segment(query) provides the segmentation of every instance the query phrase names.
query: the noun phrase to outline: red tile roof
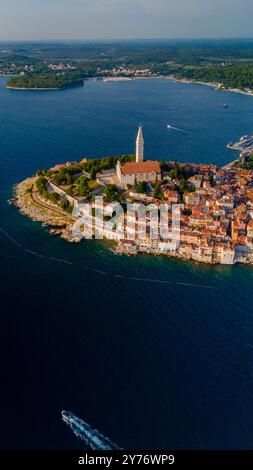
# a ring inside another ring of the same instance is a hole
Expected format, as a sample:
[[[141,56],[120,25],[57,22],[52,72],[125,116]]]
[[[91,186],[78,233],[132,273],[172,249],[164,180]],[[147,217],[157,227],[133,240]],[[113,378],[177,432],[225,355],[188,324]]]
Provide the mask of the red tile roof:
[[[155,172],[160,173],[160,163],[157,161],[147,161],[145,162],[132,162],[121,164],[121,172],[123,175],[132,174],[137,174]]]

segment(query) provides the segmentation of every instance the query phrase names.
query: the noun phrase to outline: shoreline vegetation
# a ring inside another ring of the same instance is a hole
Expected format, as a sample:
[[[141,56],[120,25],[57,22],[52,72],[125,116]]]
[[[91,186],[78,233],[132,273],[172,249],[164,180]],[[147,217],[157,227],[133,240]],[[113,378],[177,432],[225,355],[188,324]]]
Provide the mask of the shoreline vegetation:
[[[31,177],[15,185],[13,190],[14,198],[11,202],[17,207],[22,215],[27,216],[34,221],[41,222],[44,227],[49,227],[49,233],[51,234],[60,236],[69,242],[73,241],[71,234],[71,228],[73,221],[70,216],[64,210],[60,210],[55,204],[51,203],[39,195],[35,189],[36,177]]]
[[[55,91],[82,86],[86,80],[102,80],[105,82],[118,82],[139,80],[156,79],[164,79],[171,80],[175,82],[186,84],[190,84],[203,85],[213,88],[218,91],[238,93],[243,94],[247,96],[253,96],[253,89],[228,88],[221,83],[202,81],[196,79],[192,79],[182,78],[172,74],[173,75],[150,75],[146,77],[110,77],[106,76],[102,77],[91,77],[77,81],[70,82],[70,83],[53,87],[45,86],[46,87],[28,86],[30,87],[22,86],[17,86],[13,85],[8,81],[5,87],[10,90],[23,91]]]
[[[11,90],[26,91],[56,91],[61,89],[59,88],[37,88],[33,87],[29,88],[21,87],[17,87],[6,85],[6,88]]]
[[[167,78],[176,82],[186,84],[190,84],[203,85],[211,87],[218,91],[229,92],[237,93],[242,94],[249,96],[253,96],[253,89],[251,90],[236,88],[227,88],[221,83],[215,83],[202,81],[191,79],[180,78],[176,76],[172,75],[173,76],[167,77]]]
[[[75,87],[83,85],[84,79],[79,76],[73,75],[68,75],[47,74],[43,75],[35,75],[13,76],[8,80],[6,84],[6,88],[15,90],[38,91],[46,91],[52,90],[52,91],[69,88]]]
[[[13,189],[14,198],[9,202],[18,208],[21,214],[27,216],[34,221],[42,222],[44,226],[51,227],[49,231],[52,234],[58,235],[62,238],[73,243],[77,242],[72,233],[72,227],[75,219],[72,215],[73,207],[74,203],[86,201],[88,202],[101,192],[100,186],[96,181],[96,174],[100,171],[106,171],[110,168],[115,168],[117,161],[126,162],[134,161],[134,155],[123,155],[116,157],[105,157],[100,159],[88,160],[85,158],[79,162],[69,162],[65,164],[56,165],[52,170],[38,170],[35,176],[30,177],[21,182],[16,184]],[[116,191],[107,194],[107,198],[113,200],[118,199],[118,192]],[[64,191],[60,189],[62,185],[67,188]],[[49,177],[52,185],[49,190]]]
[[[83,80],[78,83],[70,84],[64,86],[52,87],[35,87],[16,86],[12,85],[8,82],[7,81],[6,88],[11,90],[28,91],[56,91],[79,86],[83,86],[84,82],[87,81],[101,80],[105,82],[119,82],[128,81],[156,79],[170,79],[174,78],[170,76],[163,76],[165,75],[160,76],[156,75],[152,76],[153,75],[146,77],[132,77],[132,78],[121,76],[123,77],[110,77],[106,76],[102,77],[96,77],[96,76],[83,79]]]

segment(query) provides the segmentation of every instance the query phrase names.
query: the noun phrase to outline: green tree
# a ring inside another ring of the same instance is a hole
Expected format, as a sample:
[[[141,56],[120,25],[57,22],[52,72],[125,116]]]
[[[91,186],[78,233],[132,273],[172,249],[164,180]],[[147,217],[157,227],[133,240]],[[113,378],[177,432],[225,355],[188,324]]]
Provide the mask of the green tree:
[[[117,186],[113,184],[109,185],[106,185],[104,189],[104,194],[106,198],[106,201],[109,202],[119,201],[120,199],[120,194]]]
[[[138,182],[135,187],[135,191],[138,193],[146,193],[147,189],[147,183],[144,181],[140,182]]]
[[[96,178],[96,171],[94,167],[92,167],[90,171],[90,177],[92,181],[93,179],[93,182]]]
[[[163,195],[161,188],[161,184],[159,183],[157,184],[156,185],[154,189],[154,197],[160,199],[164,196]]]

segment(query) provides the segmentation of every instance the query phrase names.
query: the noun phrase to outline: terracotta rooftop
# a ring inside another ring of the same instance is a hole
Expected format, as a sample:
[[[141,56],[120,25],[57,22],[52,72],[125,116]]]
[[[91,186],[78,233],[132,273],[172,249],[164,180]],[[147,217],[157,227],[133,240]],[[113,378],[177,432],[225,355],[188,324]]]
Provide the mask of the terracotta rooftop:
[[[157,161],[147,161],[145,162],[132,162],[121,164],[121,172],[123,175],[130,174],[137,174],[155,172],[160,172],[160,163]]]

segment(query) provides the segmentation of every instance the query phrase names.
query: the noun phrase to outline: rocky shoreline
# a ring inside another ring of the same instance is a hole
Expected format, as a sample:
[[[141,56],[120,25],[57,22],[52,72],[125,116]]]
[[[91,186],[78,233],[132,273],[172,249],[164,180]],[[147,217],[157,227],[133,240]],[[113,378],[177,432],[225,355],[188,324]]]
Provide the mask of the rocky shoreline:
[[[49,232],[54,235],[57,235],[66,240],[73,243],[76,242],[72,235],[72,229],[73,221],[70,216],[66,213],[66,215],[55,206],[49,202],[39,197],[37,192],[34,192],[34,186],[35,178],[29,178],[24,181],[15,185],[14,190],[14,198],[13,203],[19,210],[21,214],[27,216],[34,221],[41,222],[46,227],[50,227]],[[33,194],[36,194],[36,202],[33,198]]]
[[[31,88],[19,87],[15,87],[7,85],[6,84],[6,88],[11,90],[26,91],[56,91],[60,89],[60,88],[35,88],[29,87]]]
[[[41,222],[44,226],[49,228],[49,233],[59,236],[69,242],[74,243],[79,243],[81,239],[76,238],[73,234],[73,226],[76,220],[73,216],[66,212],[56,205],[41,196],[35,188],[36,176],[17,184],[14,188],[14,198],[11,202],[19,209],[20,213],[28,217],[34,221]],[[113,242],[114,249],[114,253],[121,255],[134,256],[141,254],[149,254],[155,256],[164,256],[179,259],[183,261],[191,261],[203,264],[215,265],[220,264],[234,264],[238,263],[253,264],[253,250],[248,253],[234,253],[232,259],[228,261],[220,260],[217,253],[202,254],[198,249],[191,249],[183,244],[178,249],[168,250],[163,244],[163,242],[158,242],[150,243],[136,240],[132,241],[125,239],[121,240],[116,237],[106,236],[102,231],[104,240]]]

